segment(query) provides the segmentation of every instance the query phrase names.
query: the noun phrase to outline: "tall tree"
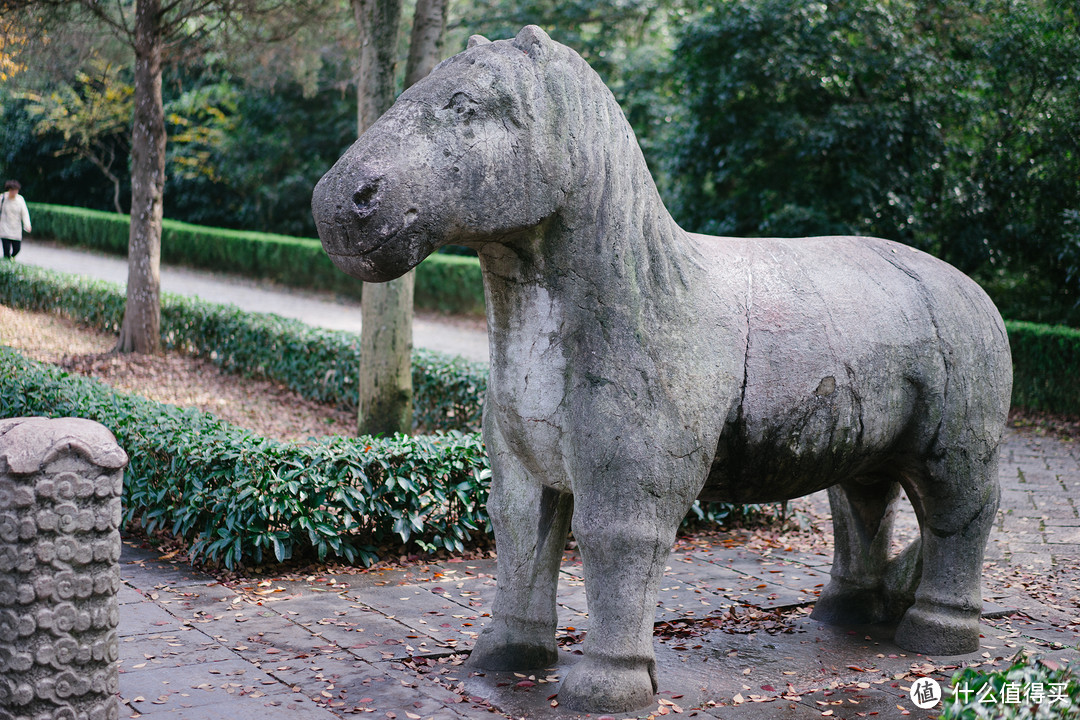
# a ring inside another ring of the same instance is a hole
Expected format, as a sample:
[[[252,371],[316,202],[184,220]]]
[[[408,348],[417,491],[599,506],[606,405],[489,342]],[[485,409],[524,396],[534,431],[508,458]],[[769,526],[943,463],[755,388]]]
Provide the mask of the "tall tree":
[[[124,317],[116,349],[120,352],[158,353],[160,349],[160,252],[164,197],[166,136],[162,89],[162,56],[166,38],[175,31],[166,24],[159,0],[137,0],[133,31],[130,36],[135,54],[134,109],[132,129],[132,200],[129,237],[127,297]]]
[[[359,370],[358,433],[362,435],[387,434],[410,431],[412,418],[412,395],[411,364],[414,273],[410,272],[401,278],[382,284],[366,283],[362,294],[361,363]],[[360,44],[358,79],[357,135],[362,135],[394,102],[398,36],[402,7],[401,0],[352,0]]]
[[[160,278],[159,274],[165,179],[166,126],[162,95],[162,72],[166,60],[179,61],[187,53],[206,47],[209,43],[267,42],[288,34],[279,31],[304,21],[313,23],[321,19],[315,9],[317,1],[282,4],[276,0],[157,0],[119,0],[115,3],[103,3],[96,0],[2,0],[2,10],[23,10],[31,16],[55,23],[99,23],[109,28],[134,54],[134,106],[131,133],[132,163],[131,167],[132,199],[128,257],[127,304],[116,351],[123,352],[157,353],[160,349]],[[258,18],[258,23],[243,23],[249,18]]]
[[[407,88],[429,74],[441,59],[449,6],[449,0],[417,0],[411,33],[408,58],[406,67],[405,86]]]
[[[415,272],[411,271],[401,278],[385,283],[369,283],[364,286],[362,298],[361,363],[359,374],[358,432],[362,435],[408,433],[412,426],[412,390],[411,367],[413,303]],[[358,135],[362,133],[393,104],[398,35],[401,13],[401,0],[351,0],[361,41],[358,92]],[[427,75],[438,61],[446,23],[448,0],[417,0],[406,70],[406,87]]]

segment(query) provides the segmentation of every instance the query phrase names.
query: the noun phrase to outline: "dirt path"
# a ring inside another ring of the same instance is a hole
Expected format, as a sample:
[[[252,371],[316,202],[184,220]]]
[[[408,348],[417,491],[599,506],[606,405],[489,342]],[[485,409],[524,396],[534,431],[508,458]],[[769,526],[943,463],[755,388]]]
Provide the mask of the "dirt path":
[[[107,355],[117,340],[114,335],[85,328],[54,315],[16,310],[0,305],[0,343],[16,348],[33,359],[60,365],[74,372],[94,377],[123,392],[140,395],[161,402],[204,410],[232,423],[272,438],[297,441],[325,435],[349,435],[355,432],[356,420],[353,413],[313,402],[277,383],[224,373],[208,361],[171,353],[160,356]]]

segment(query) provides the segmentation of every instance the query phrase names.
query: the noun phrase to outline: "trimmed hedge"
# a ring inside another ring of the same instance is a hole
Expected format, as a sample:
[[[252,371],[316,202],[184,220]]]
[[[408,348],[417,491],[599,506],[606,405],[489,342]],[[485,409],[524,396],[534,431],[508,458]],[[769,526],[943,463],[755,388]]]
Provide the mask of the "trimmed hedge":
[[[326,438],[302,445],[266,439],[195,409],[183,409],[119,393],[95,380],[66,373],[57,367],[26,359],[16,351],[0,346],[0,417],[35,416],[88,418],[106,425],[129,455],[123,495],[124,524],[137,521],[150,531],[164,529],[190,542],[191,559],[220,563],[229,568],[313,553],[320,559],[333,556],[370,565],[378,559],[378,546],[405,546],[427,552],[443,549],[458,552],[483,533],[491,533],[486,508],[490,470],[479,435],[454,433],[436,436],[379,438]]]
[[[232,273],[247,277],[268,279],[293,287],[335,292],[354,297],[360,297],[362,283],[336,268],[325,253],[319,240],[263,233],[214,228],[164,220],[162,233],[161,258],[163,262]],[[30,203],[36,236],[126,257],[128,249],[129,220],[127,215],[50,204]],[[478,259],[435,254],[417,266],[415,300],[418,308],[458,314],[484,314],[484,301],[482,281]]]
[[[230,307],[163,292],[162,297],[161,331],[164,347],[207,358],[227,371],[250,374],[276,380],[307,398],[352,409],[357,408],[357,376],[360,360],[360,340],[358,334],[314,328],[301,322],[271,314],[251,313]],[[1,263],[0,268],[0,303],[13,307],[52,312],[101,330],[119,332],[126,298],[122,285],[15,263]],[[433,351],[417,349],[413,350],[414,424],[427,431],[479,429],[488,365]]]
[[[1062,414],[1080,415],[1080,330],[1062,326],[1050,326],[1024,322],[1007,322],[1014,370],[1013,406]]]

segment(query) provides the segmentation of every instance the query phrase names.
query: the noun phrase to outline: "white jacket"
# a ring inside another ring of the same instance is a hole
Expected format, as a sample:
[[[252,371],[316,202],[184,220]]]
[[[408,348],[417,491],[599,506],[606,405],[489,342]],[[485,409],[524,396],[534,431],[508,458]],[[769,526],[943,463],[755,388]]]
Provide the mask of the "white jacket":
[[[32,229],[27,206],[22,195],[18,195],[12,200],[5,191],[0,197],[2,204],[0,211],[0,237],[8,239],[21,240],[23,231],[29,233]]]

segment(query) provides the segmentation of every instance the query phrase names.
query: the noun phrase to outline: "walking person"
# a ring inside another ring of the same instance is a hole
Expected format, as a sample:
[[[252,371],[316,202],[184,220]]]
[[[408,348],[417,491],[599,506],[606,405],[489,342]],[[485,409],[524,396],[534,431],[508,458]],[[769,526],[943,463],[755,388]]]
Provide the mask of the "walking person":
[[[0,198],[0,241],[2,241],[4,257],[13,260],[21,248],[22,232],[31,232],[31,224],[28,210],[25,200],[19,193],[22,185],[16,180],[9,180],[5,182],[4,193]]]

